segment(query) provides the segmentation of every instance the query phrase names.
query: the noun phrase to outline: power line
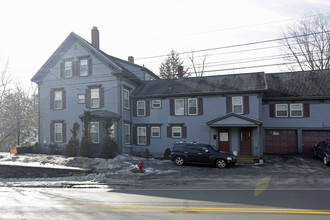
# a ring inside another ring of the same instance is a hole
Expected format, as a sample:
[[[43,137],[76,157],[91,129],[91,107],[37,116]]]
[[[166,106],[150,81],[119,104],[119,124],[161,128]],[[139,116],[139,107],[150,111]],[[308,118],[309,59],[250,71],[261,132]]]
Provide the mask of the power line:
[[[231,45],[219,47],[210,48],[197,50],[191,51],[180,52],[177,54],[181,55],[184,54],[204,52],[209,51],[226,49],[239,47],[248,46],[273,42],[286,40],[288,39],[304,37],[311,35],[320,34],[326,34],[330,33],[330,31],[324,31],[320,32],[308,34],[296,35],[297,36],[278,38],[260,41],[258,41],[246,43]],[[139,58],[135,58],[135,60],[151,59],[154,58],[165,57],[169,55],[167,54],[165,55],[158,55],[146,57]]]

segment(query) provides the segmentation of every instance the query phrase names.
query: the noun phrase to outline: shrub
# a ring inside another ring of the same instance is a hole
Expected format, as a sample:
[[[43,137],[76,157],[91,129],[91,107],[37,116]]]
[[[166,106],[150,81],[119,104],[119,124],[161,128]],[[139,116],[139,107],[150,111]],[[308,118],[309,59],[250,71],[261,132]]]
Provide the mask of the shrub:
[[[170,159],[171,151],[169,148],[167,148],[164,153],[164,158],[165,160],[169,160]]]
[[[66,146],[65,153],[68,157],[72,157],[77,156],[77,152],[79,145],[78,135],[79,129],[80,126],[79,126],[78,122],[75,122],[72,129],[71,130],[72,135],[67,145]]]

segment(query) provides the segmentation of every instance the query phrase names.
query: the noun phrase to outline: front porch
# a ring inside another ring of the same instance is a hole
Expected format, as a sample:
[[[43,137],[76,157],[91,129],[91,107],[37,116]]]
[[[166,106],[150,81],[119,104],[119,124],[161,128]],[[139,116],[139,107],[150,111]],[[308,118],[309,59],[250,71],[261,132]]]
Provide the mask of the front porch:
[[[263,150],[262,127],[262,122],[254,119],[249,118],[245,116],[233,113],[231,113],[224,116],[217,118],[206,123],[210,128],[211,139],[212,145],[221,151],[233,153],[240,156],[253,156],[249,161],[249,163],[254,163],[254,159],[259,160],[263,155]],[[247,159],[245,158],[241,163],[246,163]]]

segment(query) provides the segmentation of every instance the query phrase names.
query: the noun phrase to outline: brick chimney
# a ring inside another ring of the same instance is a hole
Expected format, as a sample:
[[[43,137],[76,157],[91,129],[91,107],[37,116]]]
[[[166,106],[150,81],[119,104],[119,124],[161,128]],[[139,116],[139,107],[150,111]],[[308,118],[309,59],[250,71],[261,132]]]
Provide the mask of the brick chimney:
[[[181,66],[178,66],[178,78],[183,78],[184,73],[183,72],[183,66],[179,65]]]
[[[134,57],[132,56],[128,56],[128,62],[133,63],[134,63]]]
[[[100,45],[99,36],[99,31],[95,25],[91,31],[91,43],[95,48],[99,49],[99,43]]]

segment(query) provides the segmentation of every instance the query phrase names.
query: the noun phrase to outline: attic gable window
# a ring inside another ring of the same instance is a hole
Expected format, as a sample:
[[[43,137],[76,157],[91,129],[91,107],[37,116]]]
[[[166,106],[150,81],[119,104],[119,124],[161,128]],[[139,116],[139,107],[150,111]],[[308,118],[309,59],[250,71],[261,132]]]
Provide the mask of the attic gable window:
[[[80,66],[80,76],[88,76],[88,59],[86,58],[81,59],[79,60],[80,64],[79,62]]]
[[[72,62],[71,60],[69,61],[65,61],[64,64],[64,77],[67,78],[71,78],[72,76]]]

